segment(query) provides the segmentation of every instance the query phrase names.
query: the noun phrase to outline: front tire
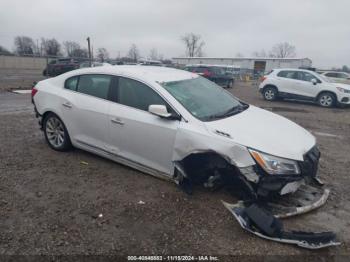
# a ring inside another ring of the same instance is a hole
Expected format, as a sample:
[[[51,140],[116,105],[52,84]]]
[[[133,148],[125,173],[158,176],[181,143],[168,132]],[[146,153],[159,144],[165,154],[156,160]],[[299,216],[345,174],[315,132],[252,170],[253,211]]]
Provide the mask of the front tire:
[[[330,108],[335,106],[334,105],[336,104],[336,100],[335,96],[331,93],[327,92],[323,92],[325,93],[320,94],[318,98],[318,104],[322,107]]]
[[[278,96],[278,92],[276,88],[274,87],[267,87],[263,89],[263,96],[265,100],[270,101],[274,101],[276,100]]]
[[[66,151],[72,148],[72,147],[69,135],[67,130],[63,122],[57,115],[53,113],[49,113],[45,118],[43,124],[43,128],[45,136],[45,138],[49,146],[53,149],[57,151]]]

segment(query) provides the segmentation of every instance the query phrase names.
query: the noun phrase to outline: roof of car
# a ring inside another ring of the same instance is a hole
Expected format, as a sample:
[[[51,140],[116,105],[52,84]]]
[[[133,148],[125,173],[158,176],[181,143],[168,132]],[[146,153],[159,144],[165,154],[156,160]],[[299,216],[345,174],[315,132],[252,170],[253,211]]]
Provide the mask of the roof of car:
[[[67,76],[72,76],[82,74],[94,74],[92,73],[117,75],[140,79],[151,82],[167,82],[176,81],[194,78],[198,77],[198,75],[187,71],[172,68],[153,66],[129,65],[117,65],[113,66],[105,66],[89,68],[78,69],[65,74]]]
[[[277,68],[272,70],[277,71],[297,71],[308,72],[312,71],[310,72],[314,72],[314,71],[306,69],[290,68]]]
[[[341,71],[324,71],[326,72],[322,72],[322,74],[329,73],[342,73],[349,74],[349,73]]]

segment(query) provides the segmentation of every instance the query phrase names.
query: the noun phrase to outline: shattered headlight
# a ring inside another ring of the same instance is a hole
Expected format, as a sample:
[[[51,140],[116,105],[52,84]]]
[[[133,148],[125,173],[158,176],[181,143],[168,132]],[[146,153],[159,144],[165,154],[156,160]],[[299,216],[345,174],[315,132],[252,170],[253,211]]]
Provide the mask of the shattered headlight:
[[[259,165],[269,174],[274,174],[291,175],[300,174],[300,169],[298,164],[297,161],[292,160],[278,157],[264,153],[251,149],[249,149],[249,151],[252,156]]]

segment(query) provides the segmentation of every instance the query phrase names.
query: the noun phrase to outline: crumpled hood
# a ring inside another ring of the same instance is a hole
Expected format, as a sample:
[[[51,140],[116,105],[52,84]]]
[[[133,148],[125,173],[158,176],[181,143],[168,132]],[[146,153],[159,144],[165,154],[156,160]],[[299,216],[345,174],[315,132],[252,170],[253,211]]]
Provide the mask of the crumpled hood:
[[[303,155],[311,149],[316,143],[315,137],[306,130],[295,123],[283,117],[265,110],[250,105],[249,108],[242,112],[227,118],[205,123],[209,130],[217,135],[217,131],[226,133],[230,135],[233,142],[251,148],[273,155],[285,158],[303,161]]]

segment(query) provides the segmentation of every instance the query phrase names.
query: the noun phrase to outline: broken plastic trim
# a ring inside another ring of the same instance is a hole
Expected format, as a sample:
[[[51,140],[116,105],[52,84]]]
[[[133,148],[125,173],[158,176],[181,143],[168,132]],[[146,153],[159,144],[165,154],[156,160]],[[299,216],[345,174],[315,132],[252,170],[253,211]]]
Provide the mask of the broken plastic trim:
[[[292,194],[286,196],[282,196],[276,201],[272,200],[261,204],[263,207],[273,213],[275,217],[284,218],[293,216],[298,215],[309,212],[322,206],[326,203],[330,193],[329,189],[318,189],[314,187],[303,185],[298,191]]]
[[[244,203],[240,201],[236,204],[230,204],[222,201],[224,205],[234,216],[242,228],[262,238],[283,243],[293,244],[308,249],[318,249],[341,244],[336,239],[336,235],[332,232],[322,232],[318,233],[293,231],[289,232],[283,230],[283,226],[281,221],[275,217],[259,207],[255,204],[245,207]]]

